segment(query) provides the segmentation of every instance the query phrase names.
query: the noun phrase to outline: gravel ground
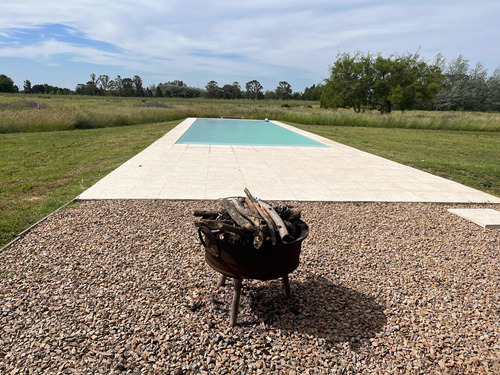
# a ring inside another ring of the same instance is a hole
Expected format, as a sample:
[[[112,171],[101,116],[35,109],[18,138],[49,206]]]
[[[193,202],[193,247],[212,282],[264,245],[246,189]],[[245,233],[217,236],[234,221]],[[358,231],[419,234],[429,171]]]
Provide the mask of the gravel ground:
[[[80,203],[54,214],[0,255],[0,373],[67,373],[98,374],[102,373],[243,374],[320,374],[324,373],[465,374],[500,373],[500,230],[487,230],[446,212],[449,207],[474,207],[461,205],[364,203],[296,203],[310,227],[310,236],[304,241],[300,267],[289,277],[293,296],[289,301],[284,298],[280,281],[244,280],[237,328],[228,328],[232,281],[224,288],[216,288],[218,277],[205,263],[191,214],[194,209],[219,208],[217,202],[141,201],[90,201]]]

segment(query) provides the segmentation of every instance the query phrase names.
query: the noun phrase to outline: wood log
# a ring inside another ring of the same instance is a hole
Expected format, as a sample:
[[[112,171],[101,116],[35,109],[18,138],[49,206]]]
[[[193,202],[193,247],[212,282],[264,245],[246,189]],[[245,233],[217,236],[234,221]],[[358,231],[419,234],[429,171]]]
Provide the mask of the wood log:
[[[219,212],[211,210],[195,210],[193,213],[194,216],[199,217],[207,218],[212,217],[216,218],[219,214]]]
[[[239,235],[239,236],[247,238],[252,236],[252,232],[250,232],[242,228],[227,224],[220,221],[214,220],[201,220],[199,221],[195,221],[195,226],[199,227],[203,225],[207,226],[210,229],[214,230],[218,230],[224,233],[231,233]]]
[[[244,207],[242,202],[240,199],[232,198],[227,199],[240,214],[253,223],[255,227],[254,232],[254,239],[253,244],[256,249],[260,249],[260,248],[264,242],[264,236],[263,229],[267,228],[261,224],[266,222],[259,214],[246,207]]]
[[[274,222],[271,218],[269,214],[259,205],[256,199],[255,199],[247,188],[245,188],[244,191],[248,198],[246,202],[249,208],[258,213],[262,216],[268,226],[272,245],[276,245],[277,241],[276,240],[276,230]]]
[[[222,204],[228,213],[235,222],[237,224],[241,227],[245,229],[250,231],[254,231],[255,229],[254,224],[240,213],[235,206],[230,200],[226,199],[222,199]]]
[[[275,224],[279,235],[283,242],[285,243],[295,240],[289,233],[284,222],[272,206],[261,200],[257,200],[257,203],[264,209],[265,209]]]
[[[240,202],[240,199],[232,198],[228,198],[228,201],[230,201],[238,212],[249,220],[252,221],[255,226],[258,227],[264,219],[256,212],[248,208],[243,205],[244,200]]]
[[[224,220],[206,219],[202,218],[200,219],[195,221],[195,226],[199,227],[200,226],[204,223],[208,223],[213,222],[221,223],[229,225],[235,225],[235,222],[231,220]]]

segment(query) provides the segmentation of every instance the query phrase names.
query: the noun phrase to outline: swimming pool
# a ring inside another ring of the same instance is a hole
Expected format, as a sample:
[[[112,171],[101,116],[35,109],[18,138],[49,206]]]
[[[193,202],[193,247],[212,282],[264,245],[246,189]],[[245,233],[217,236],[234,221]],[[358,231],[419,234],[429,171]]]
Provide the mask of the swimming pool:
[[[199,144],[222,145],[243,145],[266,146],[285,146],[308,147],[329,147],[324,144],[284,128],[271,122],[252,120],[218,119],[197,119],[180,138],[176,143],[179,144]]]

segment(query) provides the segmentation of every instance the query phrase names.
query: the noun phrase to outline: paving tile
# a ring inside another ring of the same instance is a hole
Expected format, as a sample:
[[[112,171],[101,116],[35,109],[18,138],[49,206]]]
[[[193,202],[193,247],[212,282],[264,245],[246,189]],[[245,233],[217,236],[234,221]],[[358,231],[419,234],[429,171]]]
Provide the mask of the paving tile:
[[[150,146],[135,156],[80,195],[81,199],[214,199],[226,196],[243,195],[243,187],[248,187],[255,195],[272,200],[368,201],[413,202],[455,202],[500,203],[499,198],[448,180],[411,168],[292,127],[278,122],[274,123],[323,143],[330,147],[285,147],[206,145],[188,145],[175,143],[196,119],[188,118]]]
[[[136,187],[132,189],[129,193],[130,197],[129,199],[157,199],[160,194],[162,190],[162,187],[140,186],[136,186]]]
[[[461,217],[465,219],[473,222],[485,228],[492,229],[496,229],[500,228],[500,212],[493,209],[448,209],[448,212],[452,213]]]
[[[349,202],[354,201],[366,202],[373,201],[382,201],[382,197],[378,193],[368,190],[351,190],[349,191],[341,191],[335,192],[341,201],[345,201]]]

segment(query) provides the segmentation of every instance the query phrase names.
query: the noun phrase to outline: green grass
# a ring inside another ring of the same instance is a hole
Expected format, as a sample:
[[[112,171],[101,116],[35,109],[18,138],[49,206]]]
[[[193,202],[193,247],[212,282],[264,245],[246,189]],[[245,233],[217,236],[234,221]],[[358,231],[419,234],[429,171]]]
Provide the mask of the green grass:
[[[0,97],[0,133],[31,132],[97,128],[179,120],[188,117],[208,117],[237,116],[249,119],[261,119],[268,118],[281,121],[312,125],[323,125],[361,127],[423,129],[433,129],[500,132],[500,113],[443,112],[413,111],[402,112],[395,111],[389,115],[383,115],[375,111],[360,113],[355,113],[351,110],[332,110],[320,109],[318,102],[263,100],[221,100],[201,98],[191,99],[167,98],[131,98],[76,96],[43,96],[17,94]]]
[[[0,134],[0,245],[6,244],[17,234],[78,195],[118,166],[145,148],[180,122],[178,121],[164,123],[159,123],[89,130],[60,131],[36,133]]]
[[[290,124],[297,127],[320,135],[330,139],[395,161],[466,185],[500,197],[500,133],[494,132],[428,130],[350,127],[333,127]]]

